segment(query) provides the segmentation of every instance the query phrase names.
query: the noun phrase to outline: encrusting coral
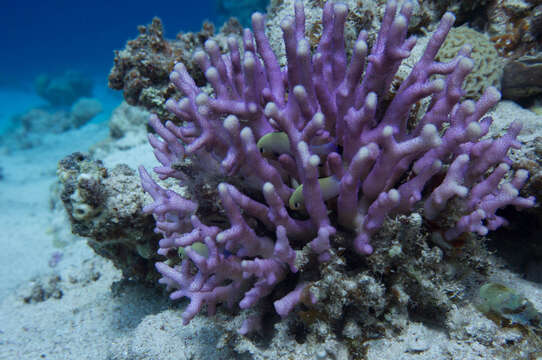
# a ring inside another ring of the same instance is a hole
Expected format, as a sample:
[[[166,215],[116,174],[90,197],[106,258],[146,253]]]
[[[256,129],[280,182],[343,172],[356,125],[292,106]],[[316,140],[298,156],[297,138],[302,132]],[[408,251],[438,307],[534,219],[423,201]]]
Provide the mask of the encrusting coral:
[[[466,97],[475,100],[479,98],[488,86],[494,86],[499,89],[504,66],[504,62],[499,56],[493,44],[487,36],[463,24],[463,26],[452,28],[437,55],[436,59],[440,61],[448,61],[454,58],[462,46],[468,44],[473,48],[470,56],[474,63],[474,68],[466,78],[463,84],[463,88]]]
[[[236,38],[229,39],[229,54],[222,55],[216,42],[211,40],[193,55],[213,89],[212,95],[198,87],[182,63],[177,63],[169,78],[186,98],[166,101],[166,107],[183,123],[180,127],[169,121],[163,125],[157,116],[151,116],[150,124],[158,134],[148,136],[160,165],[154,169],[160,179],[177,178],[184,190],[183,195],[159,186],[143,168],[139,168],[143,187],[155,200],[143,210],[155,216],[157,232],[163,235],[158,253],[168,259],[155,265],[174,299],[190,297],[190,303],[182,315],[186,324],[205,306],[212,315],[218,303],[248,309],[273,292],[280,282],[300,269],[300,255],[310,251],[320,263],[329,261],[335,252],[334,237],[339,237],[358,254],[372,254],[371,240],[387,217],[421,211],[427,221],[443,223],[442,240],[449,241],[468,231],[483,235],[506,223],[495,211],[510,204],[518,208],[531,207],[535,199],[519,197],[519,191],[529,176],[524,169],[511,173],[507,150],[521,146],[516,139],[522,124],[513,121],[504,137],[485,140],[492,119],[483,115],[501,99],[498,91],[490,86],[477,102],[462,101],[461,83],[474,66],[467,46],[451,61],[443,64],[434,60],[455,19],[447,12],[429,41],[424,54],[394,94],[389,93],[394,76],[403,59],[407,58],[417,39],[406,35],[413,4],[405,2],[397,15],[397,1],[388,2],[378,37],[369,54],[366,32],[360,32],[349,61],[345,52],[343,29],[348,10],[345,4],[326,2],[323,13],[323,34],[314,54],[305,35],[305,19],[303,1],[295,1],[295,17],[282,20],[287,66],[281,69],[264,32],[264,16],[257,13],[252,16],[253,31],[244,30],[242,51]],[[284,318],[298,303],[312,304],[317,300],[301,273],[298,285],[273,303],[277,313]],[[420,119],[410,115],[410,110],[426,98],[431,98],[426,112]],[[250,319],[239,329],[244,334],[258,326]]]

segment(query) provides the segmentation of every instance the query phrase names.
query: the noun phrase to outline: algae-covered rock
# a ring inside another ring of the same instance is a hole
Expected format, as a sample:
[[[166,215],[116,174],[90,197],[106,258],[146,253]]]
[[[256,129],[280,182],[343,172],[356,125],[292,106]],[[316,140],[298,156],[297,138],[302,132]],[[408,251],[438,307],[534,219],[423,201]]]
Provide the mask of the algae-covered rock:
[[[517,324],[528,327],[540,328],[542,325],[542,315],[527,298],[502,284],[490,282],[485,284],[480,288],[477,306],[482,313],[507,321],[512,324]]]
[[[536,96],[542,94],[542,55],[536,56],[524,56],[515,60],[510,61],[505,65],[502,81],[502,90],[504,98],[515,100]]]
[[[157,249],[158,239],[153,230],[154,224],[152,217],[142,212],[144,196],[139,183],[139,178],[132,169],[125,165],[118,165],[110,170],[106,169],[100,161],[95,161],[87,155],[80,153],[73,153],[59,162],[57,173],[62,186],[61,193],[61,199],[69,216],[73,233],[88,238],[88,243],[94,250],[98,254],[112,260],[116,267],[122,270],[125,277],[134,277],[148,284],[154,285],[158,277],[154,269],[154,263],[158,260]]]

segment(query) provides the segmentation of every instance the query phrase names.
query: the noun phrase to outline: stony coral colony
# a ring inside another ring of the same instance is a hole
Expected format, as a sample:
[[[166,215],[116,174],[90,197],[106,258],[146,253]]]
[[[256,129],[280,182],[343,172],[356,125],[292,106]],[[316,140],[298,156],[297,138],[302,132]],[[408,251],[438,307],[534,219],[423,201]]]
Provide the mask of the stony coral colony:
[[[521,147],[516,138],[521,128],[520,122],[512,122],[506,134],[497,140],[486,138],[492,119],[484,114],[501,99],[498,90],[490,86],[476,102],[462,99],[462,82],[473,67],[468,46],[463,47],[452,61],[442,63],[434,60],[454,21],[454,15],[446,12],[418,62],[392,95],[389,91],[401,62],[409,57],[417,39],[406,35],[412,8],[408,1],[399,10],[396,1],[388,2],[377,39],[369,50],[367,32],[360,32],[348,59],[344,43],[344,25],[349,10],[345,4],[326,2],[322,14],[323,33],[314,52],[306,36],[303,1],[295,1],[295,16],[281,21],[287,65],[281,67],[265,33],[265,17],[257,13],[252,16],[253,31],[245,29],[241,48],[236,38],[228,39],[229,53],[222,55],[216,42],[210,40],[193,56],[211,87],[198,88],[182,63],[178,63],[169,78],[185,98],[167,101],[166,106],[182,124],[162,123],[155,115],[149,120],[157,135],[148,136],[160,165],[153,169],[160,179],[177,179],[185,191],[182,195],[157,184],[144,168],[139,168],[143,186],[155,201],[144,209],[156,217],[156,230],[163,235],[158,252],[168,260],[155,264],[173,299],[191,298],[182,316],[186,324],[206,305],[209,313],[215,313],[217,303],[248,309],[273,292],[275,287],[295,272],[297,285],[273,303],[277,313],[284,317],[299,303],[313,304],[316,299],[303,275],[302,255],[308,251],[322,264],[336,256],[337,237],[355,253],[367,255],[374,251],[371,240],[389,216],[419,212],[430,222],[445,216],[447,227],[441,230],[442,241],[451,241],[467,231],[485,235],[507,222],[495,211],[509,205],[521,208],[533,206],[535,199],[518,196],[529,174],[524,170],[511,171],[508,149]],[[413,120],[410,110],[424,103],[426,112]],[[240,331],[251,331],[249,320]]]

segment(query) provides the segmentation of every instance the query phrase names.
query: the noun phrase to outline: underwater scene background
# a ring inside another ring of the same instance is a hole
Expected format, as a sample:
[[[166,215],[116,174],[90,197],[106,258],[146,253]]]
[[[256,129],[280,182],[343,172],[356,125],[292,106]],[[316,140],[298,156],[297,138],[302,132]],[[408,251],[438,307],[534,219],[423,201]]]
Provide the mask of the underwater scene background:
[[[105,99],[115,97],[115,103],[120,99],[114,91],[107,91],[107,75],[111,68],[113,51],[122,48],[128,39],[134,38],[137,34],[137,27],[151,22],[153,17],[159,17],[164,25],[164,35],[169,38],[174,38],[178,32],[199,31],[204,20],[212,21],[218,29],[234,12],[248,25],[251,12],[258,10],[263,11],[268,3],[264,1],[249,1],[229,2],[209,0],[195,2],[182,0],[174,3],[159,2],[150,7],[147,2],[122,1],[112,4],[106,1],[98,1],[77,3],[72,1],[8,3],[4,4],[0,17],[7,31],[1,35],[4,51],[0,63],[1,70],[0,84],[2,95],[2,110],[0,124],[1,129],[6,127],[11,116],[24,111],[25,107],[42,104],[34,91],[34,81],[41,74],[57,75],[69,71],[77,71],[92,81],[96,95]],[[98,120],[106,120],[108,115],[104,114]],[[20,102],[22,106],[15,106]]]
[[[72,2],[74,1],[4,3],[1,10],[0,110],[0,359],[542,359],[542,237],[542,0],[216,0],[161,2],[119,1]]]

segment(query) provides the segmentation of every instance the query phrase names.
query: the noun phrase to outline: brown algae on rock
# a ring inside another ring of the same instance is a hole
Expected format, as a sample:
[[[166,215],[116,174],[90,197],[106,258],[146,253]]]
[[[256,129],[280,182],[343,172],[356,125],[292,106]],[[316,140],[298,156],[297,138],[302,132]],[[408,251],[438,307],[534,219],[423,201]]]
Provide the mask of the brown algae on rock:
[[[538,330],[542,330],[542,315],[527,298],[502,284],[489,282],[485,284],[480,288],[477,306],[480,311],[490,318],[501,320],[501,325],[503,325],[503,319],[505,324],[514,325],[520,325],[528,328],[532,328]]]

